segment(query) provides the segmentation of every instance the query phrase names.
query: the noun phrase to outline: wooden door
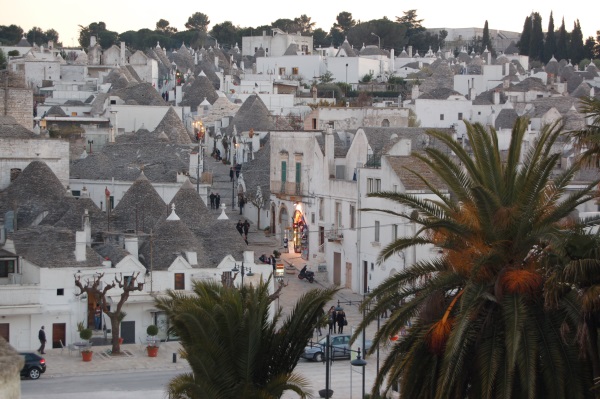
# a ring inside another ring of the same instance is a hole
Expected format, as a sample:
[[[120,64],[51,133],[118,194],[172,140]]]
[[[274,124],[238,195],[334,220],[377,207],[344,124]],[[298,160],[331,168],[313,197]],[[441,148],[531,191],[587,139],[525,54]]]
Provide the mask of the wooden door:
[[[10,342],[9,338],[10,334],[10,324],[8,323],[0,323],[0,337],[4,338],[7,342]]]
[[[334,269],[333,274],[333,282],[336,286],[341,284],[341,253],[337,252],[334,252],[334,260],[333,265]]]
[[[52,348],[61,348],[61,342],[67,346],[66,337],[66,323],[52,323]]]

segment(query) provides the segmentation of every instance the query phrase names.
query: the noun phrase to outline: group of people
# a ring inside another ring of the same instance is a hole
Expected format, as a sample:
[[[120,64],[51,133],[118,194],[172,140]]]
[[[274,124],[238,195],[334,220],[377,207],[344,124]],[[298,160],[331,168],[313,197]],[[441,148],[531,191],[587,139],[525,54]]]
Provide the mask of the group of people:
[[[236,230],[238,231],[241,236],[243,236],[246,243],[248,246],[248,234],[250,226],[250,222],[246,219],[243,223],[241,219],[240,219],[236,225]]]
[[[346,315],[343,309],[336,310],[335,306],[331,306],[328,312],[328,316],[329,334],[342,334],[344,326],[347,325]],[[337,329],[335,328],[337,324]]]
[[[211,192],[211,193],[209,196],[211,209],[219,209],[221,199],[219,193],[215,193]]]
[[[241,169],[242,165],[238,163],[234,167],[230,167],[229,175],[230,177],[230,182],[233,182],[234,180],[234,175],[235,177],[235,178],[239,178],[239,176]]]

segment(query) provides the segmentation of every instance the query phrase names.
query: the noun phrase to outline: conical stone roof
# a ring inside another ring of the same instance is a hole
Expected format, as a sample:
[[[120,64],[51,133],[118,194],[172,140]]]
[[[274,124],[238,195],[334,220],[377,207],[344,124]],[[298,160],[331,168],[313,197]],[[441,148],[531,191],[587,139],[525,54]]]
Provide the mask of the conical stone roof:
[[[225,221],[217,220],[217,215],[210,212],[192,184],[188,180],[181,187],[169,205],[175,205],[178,215],[183,223],[187,225],[198,238],[205,248],[209,250],[206,254],[208,263],[214,267],[220,263],[226,255],[231,255],[236,259],[241,259],[247,246],[235,228],[237,221],[232,219]]]
[[[144,259],[147,269],[152,261],[152,270],[167,270],[178,256],[181,256],[192,263],[188,257],[188,253],[196,253],[197,265],[192,265],[192,267],[215,267],[207,262],[207,253],[201,242],[180,218],[165,217],[160,222],[153,233],[152,242],[147,241],[140,247],[140,252]]]
[[[194,80],[191,86],[185,90],[183,99],[181,103],[182,106],[191,106],[192,111],[196,111],[198,106],[205,98],[212,104],[218,99],[218,95],[213,84],[204,73],[200,73]]]
[[[169,139],[170,142],[176,144],[190,144],[191,142],[190,136],[182,121],[171,106],[163,118],[154,131],[155,134],[164,132]]]
[[[249,131],[252,127],[255,131],[267,131],[275,129],[275,125],[271,117],[268,109],[258,95],[255,94],[248,97],[237,112],[229,126],[225,130],[225,134],[232,134],[235,125],[237,132]]]
[[[122,199],[113,210],[111,218],[111,229],[115,229],[121,231],[131,230],[149,233],[154,227],[158,221],[167,216],[167,209],[166,205],[149,181],[142,172],[139,177],[125,193]]]

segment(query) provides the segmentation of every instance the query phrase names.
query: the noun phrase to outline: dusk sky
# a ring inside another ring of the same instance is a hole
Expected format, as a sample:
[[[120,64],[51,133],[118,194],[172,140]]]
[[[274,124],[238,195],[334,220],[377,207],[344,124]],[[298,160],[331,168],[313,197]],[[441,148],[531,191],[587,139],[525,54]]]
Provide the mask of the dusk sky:
[[[329,31],[339,13],[345,11],[352,13],[354,20],[366,21],[386,17],[391,20],[411,9],[416,9],[418,17],[423,20],[423,26],[427,28],[450,28],[483,27],[486,19],[491,30],[497,29],[521,32],[525,18],[533,11],[539,12],[542,17],[542,28],[546,30],[550,13],[552,10],[556,29],[560,26],[563,16],[567,31],[571,31],[575,20],[579,19],[585,40],[588,36],[595,36],[600,27],[597,17],[600,10],[600,3],[589,3],[548,0],[532,7],[532,2],[509,0],[487,1],[438,1],[426,2],[411,0],[399,2],[390,7],[388,2],[373,3],[355,0],[349,0],[345,2],[305,0],[296,3],[267,1],[258,2],[224,1],[203,2],[184,0],[174,2],[150,0],[145,2],[116,0],[105,0],[96,2],[65,0],[56,0],[52,2],[37,0],[28,0],[25,7],[14,6],[19,3],[0,0],[0,25],[18,24],[25,32],[37,25],[43,30],[52,28],[58,31],[60,39],[65,46],[77,45],[78,25],[86,26],[93,22],[104,21],[109,30],[120,33],[130,30],[136,31],[143,28],[154,29],[157,21],[162,18],[167,20],[179,30],[185,30],[184,24],[195,11],[207,14],[211,22],[209,29],[215,24],[229,21],[241,27],[252,27],[267,25],[280,18],[294,19],[305,13],[320,28]],[[250,8],[250,4],[256,5],[254,10]]]

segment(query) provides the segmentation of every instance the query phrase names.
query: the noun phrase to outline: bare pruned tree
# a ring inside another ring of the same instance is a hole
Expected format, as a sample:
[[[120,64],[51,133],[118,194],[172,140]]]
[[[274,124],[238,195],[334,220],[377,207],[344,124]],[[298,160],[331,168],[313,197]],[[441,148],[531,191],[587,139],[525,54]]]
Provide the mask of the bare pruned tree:
[[[94,276],[92,281],[86,279],[85,286],[81,281],[81,276],[74,274],[75,284],[80,290],[78,296],[86,292],[89,296],[93,295],[101,307],[103,311],[109,318],[111,322],[112,336],[112,354],[120,354],[120,344],[119,344],[121,313],[123,306],[128,299],[131,292],[143,290],[144,282],[138,282],[137,279],[140,273],[139,272],[123,278],[122,272],[118,278],[115,274],[114,280],[110,283],[101,288],[101,284],[104,273],[99,274]],[[123,290],[119,301],[114,308],[109,309],[106,297],[108,291],[118,286]]]

